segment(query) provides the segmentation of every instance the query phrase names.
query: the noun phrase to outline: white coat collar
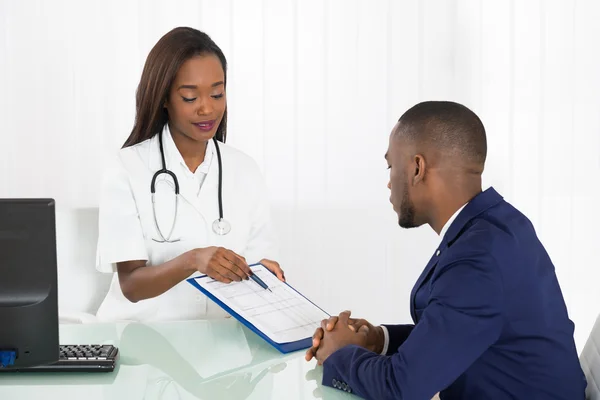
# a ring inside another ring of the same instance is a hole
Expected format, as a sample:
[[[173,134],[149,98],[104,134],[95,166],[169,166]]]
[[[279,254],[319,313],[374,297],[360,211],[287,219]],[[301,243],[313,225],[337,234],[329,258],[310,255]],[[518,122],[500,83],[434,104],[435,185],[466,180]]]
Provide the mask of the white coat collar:
[[[186,174],[192,174],[182,157],[173,140],[167,123],[161,132],[165,156],[166,168],[175,174],[179,183],[180,195],[202,215],[218,215],[217,189],[218,185],[218,173],[219,169],[216,160],[216,149],[213,141],[211,139],[208,143],[205,155],[205,160],[198,168],[197,173],[202,172],[207,173],[199,193],[196,180],[187,179]],[[155,172],[162,168],[161,158],[159,144],[159,138],[156,134],[150,141],[150,157],[148,157],[148,166],[151,171]]]
[[[176,174],[177,172],[175,166],[180,166],[185,173],[193,174],[192,173],[187,166],[181,154],[175,144],[170,131],[168,124],[165,124],[161,133],[162,137],[166,163],[167,163],[167,169],[173,169]],[[213,140],[209,140],[206,147],[204,158],[204,160],[195,172],[196,173],[201,173],[208,174],[212,165],[212,162],[216,151]],[[159,153],[159,159],[160,157],[160,151]]]

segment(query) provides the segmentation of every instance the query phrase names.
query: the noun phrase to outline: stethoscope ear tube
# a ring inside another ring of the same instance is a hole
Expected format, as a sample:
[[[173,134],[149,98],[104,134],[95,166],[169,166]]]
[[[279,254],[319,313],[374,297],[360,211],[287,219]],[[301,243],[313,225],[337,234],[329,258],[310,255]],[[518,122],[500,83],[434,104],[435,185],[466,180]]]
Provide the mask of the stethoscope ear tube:
[[[176,175],[171,171],[163,168],[155,173],[153,176],[151,183],[151,192],[154,196],[155,192],[155,186],[156,180],[160,174],[167,174],[172,177],[175,187],[175,194],[178,195],[179,193],[179,184]]]
[[[162,134],[158,132],[159,140],[160,152],[162,165],[162,169],[158,170],[153,176],[151,183],[151,193],[154,194],[155,192],[155,185],[157,177],[161,174],[165,173],[172,177],[175,187],[175,194],[178,195],[179,193],[179,185],[178,180],[176,176],[173,172],[166,169],[166,163],[164,153],[162,138]]]
[[[218,194],[219,216],[219,220],[223,220],[223,213],[222,190],[222,162],[220,150],[216,137],[212,137],[216,148],[219,172],[218,179]]]

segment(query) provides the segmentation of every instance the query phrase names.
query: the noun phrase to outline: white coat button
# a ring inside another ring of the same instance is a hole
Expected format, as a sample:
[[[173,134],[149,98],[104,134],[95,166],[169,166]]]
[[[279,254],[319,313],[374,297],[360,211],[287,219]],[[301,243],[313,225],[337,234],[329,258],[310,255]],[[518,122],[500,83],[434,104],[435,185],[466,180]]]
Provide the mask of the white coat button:
[[[440,254],[440,250],[438,249],[436,253],[436,256],[439,256]]]

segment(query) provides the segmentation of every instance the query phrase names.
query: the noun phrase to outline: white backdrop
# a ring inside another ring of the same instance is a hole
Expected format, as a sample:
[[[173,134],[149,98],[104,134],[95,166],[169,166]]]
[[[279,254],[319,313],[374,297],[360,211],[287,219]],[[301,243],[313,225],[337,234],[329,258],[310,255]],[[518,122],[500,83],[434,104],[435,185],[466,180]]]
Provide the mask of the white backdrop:
[[[377,323],[409,321],[408,298],[413,283],[440,239],[427,227],[406,231],[399,229],[388,201],[386,165],[383,158],[389,132],[402,112],[417,102],[434,98],[460,101],[478,113],[488,130],[489,154],[484,180],[530,217],[554,261],[576,331],[577,344],[580,350],[600,309],[599,272],[596,251],[600,237],[600,48],[600,3],[596,0],[545,1],[443,0],[412,1],[390,0],[228,0],[148,1],[0,0],[0,197],[54,197],[62,208],[97,207],[99,181],[106,158],[120,147],[132,128],[135,91],[146,55],[159,37],[175,26],[188,25],[208,32],[224,51],[229,60],[229,142],[255,157],[265,174],[281,238],[282,263],[289,281],[333,314],[346,308]]]

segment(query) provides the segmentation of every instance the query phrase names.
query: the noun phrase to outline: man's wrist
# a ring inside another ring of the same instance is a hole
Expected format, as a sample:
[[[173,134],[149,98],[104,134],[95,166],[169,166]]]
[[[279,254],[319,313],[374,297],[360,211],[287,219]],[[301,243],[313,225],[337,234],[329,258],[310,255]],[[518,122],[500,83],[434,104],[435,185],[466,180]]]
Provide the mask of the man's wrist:
[[[385,344],[385,336],[384,329],[380,326],[376,326],[378,327],[375,327],[377,335],[376,336],[376,344],[375,342],[374,347],[373,351],[378,354],[382,354]]]
[[[389,343],[389,333],[386,327],[382,325],[379,327],[382,338],[381,340],[383,345],[382,346],[379,350],[378,354],[382,355],[386,355],[388,351]]]

